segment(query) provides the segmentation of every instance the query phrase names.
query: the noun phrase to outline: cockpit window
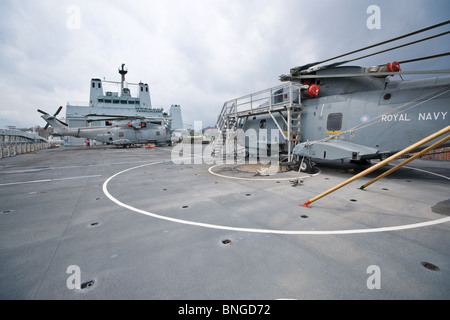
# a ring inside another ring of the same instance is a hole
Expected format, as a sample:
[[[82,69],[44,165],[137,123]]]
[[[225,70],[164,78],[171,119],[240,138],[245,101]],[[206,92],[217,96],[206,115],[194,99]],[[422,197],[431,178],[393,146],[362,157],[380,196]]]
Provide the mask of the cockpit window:
[[[328,115],[327,126],[327,130],[330,131],[337,131],[341,130],[342,126],[342,113],[333,113]]]

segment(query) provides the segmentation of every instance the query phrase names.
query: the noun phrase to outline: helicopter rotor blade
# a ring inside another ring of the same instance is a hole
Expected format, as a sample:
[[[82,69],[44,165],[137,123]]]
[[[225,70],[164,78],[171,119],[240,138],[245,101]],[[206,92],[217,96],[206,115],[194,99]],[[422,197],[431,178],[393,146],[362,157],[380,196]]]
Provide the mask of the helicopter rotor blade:
[[[429,56],[413,59],[402,61],[397,62],[400,64],[402,64],[414,62],[426,60],[431,59],[438,58],[450,55],[450,52],[445,52],[447,53],[443,53]]]
[[[298,76],[284,76],[283,81],[294,81],[304,79],[314,79],[337,78],[349,78],[354,77],[377,76],[382,76],[380,77],[399,75],[411,75],[434,74],[450,74],[450,69],[446,69],[444,70],[434,70],[412,71],[388,72],[373,72],[351,73],[327,74],[319,75],[321,74],[306,74]]]
[[[45,115],[50,115],[48,113],[39,109],[37,109],[38,112]]]
[[[164,117],[160,116],[142,116],[138,115],[134,116],[129,116],[109,115],[87,114],[89,115],[85,115],[86,119],[88,117],[102,117],[98,119],[92,119],[86,120],[87,122],[100,121],[105,121],[124,120],[145,120],[143,119],[152,120],[173,120],[173,118]]]
[[[340,58],[356,53],[363,51],[382,45],[402,39],[427,31],[449,24],[450,20],[425,28],[394,38],[374,44],[366,47],[339,55],[331,58],[301,66],[297,67],[291,69],[290,72],[292,76],[297,76],[304,71],[310,68],[326,62],[328,62]],[[426,38],[424,39],[427,40],[439,36],[447,34],[449,32],[444,32],[444,33],[434,36]],[[357,60],[363,58],[357,58],[359,59],[345,61],[338,64],[343,64],[348,62]],[[416,43],[421,41],[416,41],[405,45]],[[386,51],[382,51],[380,52],[374,54],[377,54]],[[335,66],[337,65],[333,64]]]
[[[63,108],[61,105],[55,113],[54,116],[55,118],[60,112]]]
[[[68,124],[56,118],[54,119],[63,125],[67,127],[68,127]]]
[[[90,119],[84,120],[88,123],[94,122],[109,121],[116,121],[127,120],[131,120],[128,118],[101,118],[97,119]]]
[[[325,66],[324,68],[336,67],[337,66],[351,62],[363,59],[372,56],[379,54],[397,49],[414,44],[432,39],[438,37],[445,35],[450,33],[450,31],[448,31],[436,35],[421,39],[411,42],[397,46],[366,55],[356,58],[337,63],[333,64],[329,66]]]

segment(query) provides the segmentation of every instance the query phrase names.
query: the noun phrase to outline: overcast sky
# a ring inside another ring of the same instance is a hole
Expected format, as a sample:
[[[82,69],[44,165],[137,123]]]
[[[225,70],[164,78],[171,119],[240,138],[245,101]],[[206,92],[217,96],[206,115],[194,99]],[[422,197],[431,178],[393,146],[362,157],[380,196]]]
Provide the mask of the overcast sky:
[[[172,103],[181,105],[185,124],[201,119],[204,126],[213,125],[225,101],[280,84],[278,77],[293,67],[324,59],[397,36],[450,19],[450,1],[446,0],[318,0],[314,1],[294,0],[109,0],[64,1],[58,0],[0,0],[0,129],[9,124],[24,127],[46,124],[36,111],[37,107],[52,112],[69,101],[79,101],[88,104],[90,78],[98,78],[116,81],[121,80],[117,70],[123,62],[128,69],[127,81],[149,83],[153,107],[164,107],[167,111]],[[420,57],[450,51],[449,35],[427,43],[353,63],[365,66]],[[441,58],[425,64],[413,63],[403,66],[402,70],[450,68],[450,58]],[[369,29],[366,22],[372,15],[366,11],[371,4],[380,7],[380,29]],[[448,30],[449,26],[422,35],[429,35]]]

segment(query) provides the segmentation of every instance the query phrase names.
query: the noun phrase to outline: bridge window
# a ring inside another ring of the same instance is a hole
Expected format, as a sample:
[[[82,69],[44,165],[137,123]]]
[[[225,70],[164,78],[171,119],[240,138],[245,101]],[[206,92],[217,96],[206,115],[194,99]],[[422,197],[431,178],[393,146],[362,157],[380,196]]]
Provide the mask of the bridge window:
[[[266,121],[267,120],[263,119],[261,120],[260,121],[260,129],[264,129],[266,126]]]
[[[342,118],[343,114],[341,113],[333,113],[328,115],[327,126],[327,130],[330,131],[337,131],[341,130],[342,126]]]

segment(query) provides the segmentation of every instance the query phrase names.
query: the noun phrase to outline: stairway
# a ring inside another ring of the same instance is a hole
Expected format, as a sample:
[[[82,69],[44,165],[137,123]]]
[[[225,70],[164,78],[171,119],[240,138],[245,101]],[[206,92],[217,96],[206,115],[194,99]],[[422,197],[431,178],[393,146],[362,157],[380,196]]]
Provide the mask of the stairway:
[[[290,82],[225,102],[219,115],[216,125],[217,133],[214,140],[212,141],[211,154],[216,157],[228,157],[232,156],[239,159],[245,156],[245,148],[239,148],[235,141],[237,134],[235,129],[241,129],[246,130],[245,124],[247,119],[252,116],[267,114],[278,113],[287,118],[283,120],[288,123],[290,136],[286,136],[281,132],[286,141],[290,160],[292,160],[291,152],[296,145],[301,142],[301,114],[302,108],[300,98],[300,88],[298,84]],[[280,131],[282,131],[281,126],[277,124]]]

